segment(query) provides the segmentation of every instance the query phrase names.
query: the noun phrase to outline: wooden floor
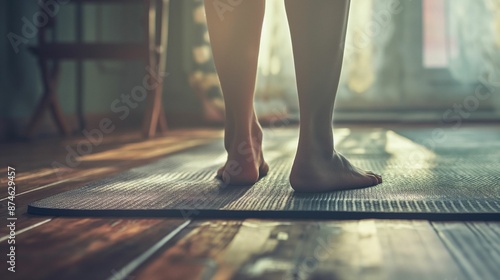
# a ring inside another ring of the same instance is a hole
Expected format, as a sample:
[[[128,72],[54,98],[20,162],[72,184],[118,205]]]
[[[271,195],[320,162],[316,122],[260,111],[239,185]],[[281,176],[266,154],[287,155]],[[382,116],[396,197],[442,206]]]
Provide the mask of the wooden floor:
[[[0,169],[2,189],[1,200],[0,252],[3,257],[0,279],[440,279],[444,280],[475,279],[500,279],[500,222],[432,222],[421,220],[352,220],[348,221],[244,220],[127,219],[119,218],[70,218],[31,216],[26,214],[26,207],[29,202],[84,185],[89,182],[157,159],[222,136],[220,130],[180,130],[171,132],[168,136],[145,141],[137,133],[125,133],[107,137],[88,154],[74,160],[70,151],[82,148],[83,138],[66,140],[46,139],[31,143],[2,144],[1,148]],[[7,272],[6,255],[9,251],[7,220],[7,166],[16,168],[16,241],[16,273]],[[53,168],[54,162],[58,163],[58,169]],[[474,130],[482,128],[462,128]]]

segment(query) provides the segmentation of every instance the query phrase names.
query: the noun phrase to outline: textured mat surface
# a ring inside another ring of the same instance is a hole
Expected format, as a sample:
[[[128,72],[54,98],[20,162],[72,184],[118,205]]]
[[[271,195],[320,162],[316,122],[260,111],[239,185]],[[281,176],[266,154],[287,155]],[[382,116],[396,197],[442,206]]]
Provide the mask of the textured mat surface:
[[[497,220],[500,212],[500,133],[486,132],[479,135],[462,131],[445,133],[445,137],[436,138],[431,130],[405,131],[366,130],[362,131],[336,130],[336,147],[358,167],[382,173],[385,183],[372,188],[317,194],[295,194],[288,184],[289,171],[296,148],[297,134],[296,129],[266,130],[265,155],[272,168],[270,174],[251,187],[226,187],[214,178],[214,172],[225,160],[221,140],[170,156],[152,164],[141,167],[29,204],[28,213],[64,216],[163,216],[241,218],[247,217],[266,218],[368,218],[487,219]]]

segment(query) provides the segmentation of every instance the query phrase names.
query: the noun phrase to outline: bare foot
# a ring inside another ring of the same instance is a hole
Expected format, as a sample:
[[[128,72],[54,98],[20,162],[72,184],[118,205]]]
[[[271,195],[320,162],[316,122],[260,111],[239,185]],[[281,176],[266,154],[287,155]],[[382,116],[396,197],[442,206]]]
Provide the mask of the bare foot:
[[[341,154],[334,151],[332,156],[305,154],[297,154],[291,171],[290,180],[291,185],[294,190],[300,192],[325,192],[361,188],[373,186],[382,183],[382,177],[370,171],[364,171],[354,166]]]
[[[252,122],[250,135],[247,133],[237,133],[231,124],[227,124],[225,132],[225,147],[228,154],[228,158],[224,166],[221,167],[217,172],[216,178],[220,179],[227,185],[252,185],[258,181],[263,176],[267,175],[269,168],[263,157],[262,148],[262,142],[263,136],[262,129],[255,116]]]

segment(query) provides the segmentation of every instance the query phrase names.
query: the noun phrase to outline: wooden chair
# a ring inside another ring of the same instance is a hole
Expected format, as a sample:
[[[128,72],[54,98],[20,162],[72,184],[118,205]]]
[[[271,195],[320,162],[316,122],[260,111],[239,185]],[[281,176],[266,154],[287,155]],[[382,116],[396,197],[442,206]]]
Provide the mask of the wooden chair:
[[[83,69],[82,61],[92,59],[139,59],[145,61],[150,69],[158,75],[165,72],[166,64],[169,0],[71,0],[68,4],[76,4],[76,42],[66,43],[57,42],[56,34],[54,30],[56,19],[52,16],[47,24],[39,28],[38,37],[38,45],[29,49],[37,56],[43,80],[43,91],[42,96],[26,129],[26,136],[32,137],[40,123],[41,117],[45,110],[49,109],[54,120],[61,134],[65,136],[70,135],[70,129],[64,119],[57,97],[57,91],[60,72],[59,61],[64,60],[77,60],[77,113],[80,129],[85,128],[85,119],[83,109],[83,83],[82,79]],[[137,3],[142,1],[145,7],[145,15],[146,21],[145,28],[146,40],[141,43],[91,43],[83,42],[82,11],[82,5],[90,3],[97,4],[101,3],[124,4]],[[167,131],[167,124],[162,102],[163,81],[159,79],[159,85],[148,92],[147,107],[144,118],[143,131],[145,137],[153,137],[158,129],[162,132]],[[49,42],[48,33],[49,29],[53,31]],[[48,64],[52,61],[52,65]]]

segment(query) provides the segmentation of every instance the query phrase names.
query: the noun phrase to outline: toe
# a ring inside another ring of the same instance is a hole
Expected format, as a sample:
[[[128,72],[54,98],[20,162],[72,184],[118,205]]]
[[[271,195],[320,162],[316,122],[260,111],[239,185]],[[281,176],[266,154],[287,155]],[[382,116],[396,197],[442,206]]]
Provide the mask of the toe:
[[[224,167],[222,167],[217,170],[215,178],[220,179],[222,179],[222,176],[224,171]]]
[[[367,171],[366,173],[370,175],[375,176],[377,179],[379,184],[382,183],[382,176],[378,174],[373,172],[374,171]]]
[[[368,175],[366,176],[370,177],[371,181],[372,181],[372,185],[378,185],[380,183],[378,178],[376,177],[378,176],[372,175]]]
[[[263,177],[266,176],[269,170],[269,165],[265,162],[263,162],[259,169],[259,177]]]

